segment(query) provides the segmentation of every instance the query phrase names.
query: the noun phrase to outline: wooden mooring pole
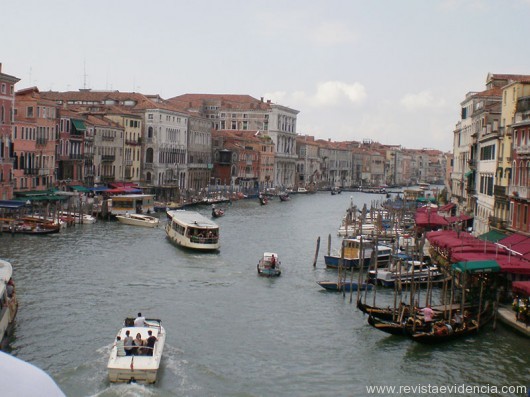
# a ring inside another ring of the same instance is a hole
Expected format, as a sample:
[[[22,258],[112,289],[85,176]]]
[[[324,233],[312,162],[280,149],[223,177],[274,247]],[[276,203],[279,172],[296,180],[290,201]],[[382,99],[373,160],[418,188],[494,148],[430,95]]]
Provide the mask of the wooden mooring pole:
[[[313,267],[316,267],[316,264],[318,256],[320,244],[320,235],[317,239],[317,241],[315,255],[313,263]]]

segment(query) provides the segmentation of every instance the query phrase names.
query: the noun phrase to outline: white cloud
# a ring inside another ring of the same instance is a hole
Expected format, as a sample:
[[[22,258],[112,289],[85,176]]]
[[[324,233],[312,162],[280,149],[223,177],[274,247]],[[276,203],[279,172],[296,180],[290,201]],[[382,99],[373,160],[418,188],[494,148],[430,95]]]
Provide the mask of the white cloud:
[[[271,92],[264,95],[275,103],[289,103],[294,102],[294,106],[330,107],[347,104],[359,105],[363,103],[367,96],[365,88],[363,85],[357,82],[351,84],[339,81],[327,81],[317,85],[316,90],[312,95],[304,91],[295,91],[290,94],[283,91]]]
[[[331,46],[340,44],[349,43],[356,41],[357,37],[355,33],[350,30],[347,26],[342,23],[338,22],[323,22],[313,30],[313,38],[318,45]]]
[[[406,94],[400,101],[400,103],[406,110],[411,111],[429,109],[436,109],[444,107],[445,103],[443,99],[436,100],[433,96],[429,91],[423,91],[416,94]]]

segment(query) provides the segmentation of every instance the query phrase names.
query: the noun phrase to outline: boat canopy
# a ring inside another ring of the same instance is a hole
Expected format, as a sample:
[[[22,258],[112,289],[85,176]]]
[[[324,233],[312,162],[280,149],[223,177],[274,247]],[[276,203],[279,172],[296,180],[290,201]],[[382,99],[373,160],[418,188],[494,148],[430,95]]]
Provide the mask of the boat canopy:
[[[11,200],[0,200],[0,208],[11,209],[18,209],[24,206],[25,206],[25,201]]]

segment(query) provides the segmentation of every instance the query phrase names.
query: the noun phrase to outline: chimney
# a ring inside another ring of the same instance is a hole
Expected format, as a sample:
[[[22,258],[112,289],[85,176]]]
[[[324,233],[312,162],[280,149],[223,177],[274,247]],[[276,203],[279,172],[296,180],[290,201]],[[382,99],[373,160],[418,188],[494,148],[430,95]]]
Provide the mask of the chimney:
[[[2,64],[0,61],[0,74],[2,71]]]
[[[270,98],[268,101],[267,99],[267,104],[270,104],[271,102]]]
[[[264,97],[261,97],[261,101],[263,104],[264,98]]]

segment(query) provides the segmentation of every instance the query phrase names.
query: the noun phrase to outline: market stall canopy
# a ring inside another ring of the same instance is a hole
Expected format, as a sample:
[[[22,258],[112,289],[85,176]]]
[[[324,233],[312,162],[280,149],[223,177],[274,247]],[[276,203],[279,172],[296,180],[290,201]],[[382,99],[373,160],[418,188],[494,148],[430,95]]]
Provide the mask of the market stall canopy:
[[[516,281],[512,283],[512,289],[514,293],[519,293],[527,295],[525,296],[530,296],[530,281]]]
[[[468,261],[458,262],[452,265],[452,269],[459,272],[478,273],[484,273],[499,272],[501,268],[498,263],[494,260],[478,260],[474,261]]]

